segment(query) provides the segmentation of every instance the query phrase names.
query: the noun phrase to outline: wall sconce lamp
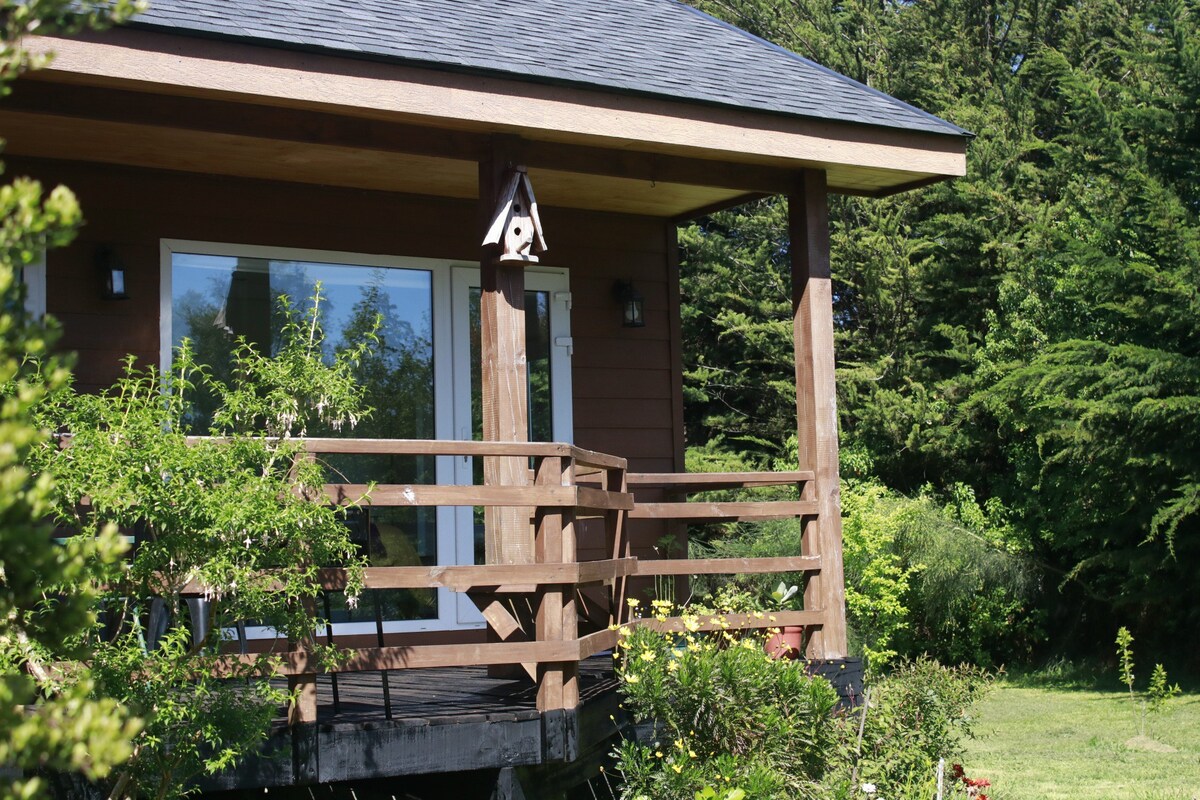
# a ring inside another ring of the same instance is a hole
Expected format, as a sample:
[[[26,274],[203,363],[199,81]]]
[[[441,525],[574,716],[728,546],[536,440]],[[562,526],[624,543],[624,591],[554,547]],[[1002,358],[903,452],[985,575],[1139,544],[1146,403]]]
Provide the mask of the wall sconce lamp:
[[[124,265],[110,248],[105,246],[98,249],[95,256],[96,266],[100,276],[102,298],[109,300],[123,300],[129,298],[126,285],[126,270]]]
[[[621,303],[622,311],[622,322],[624,328],[639,328],[645,326],[644,309],[644,299],[642,295],[634,286],[631,279],[630,281],[618,281],[614,286],[614,294]]]

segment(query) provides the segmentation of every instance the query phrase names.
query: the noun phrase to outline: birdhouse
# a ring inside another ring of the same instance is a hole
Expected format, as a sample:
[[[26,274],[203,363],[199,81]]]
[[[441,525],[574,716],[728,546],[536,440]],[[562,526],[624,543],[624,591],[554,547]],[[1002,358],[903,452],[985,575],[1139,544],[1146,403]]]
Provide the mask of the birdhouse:
[[[541,227],[537,206],[531,183],[524,167],[515,167],[508,173],[483,245],[500,245],[501,251],[497,259],[501,262],[538,263],[538,255],[547,250]]]

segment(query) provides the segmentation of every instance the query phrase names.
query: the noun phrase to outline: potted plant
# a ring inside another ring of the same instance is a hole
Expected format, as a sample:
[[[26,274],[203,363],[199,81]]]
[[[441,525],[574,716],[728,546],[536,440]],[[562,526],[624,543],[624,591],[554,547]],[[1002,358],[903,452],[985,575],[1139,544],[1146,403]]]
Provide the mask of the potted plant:
[[[765,646],[769,655],[774,658],[796,659],[800,657],[804,630],[803,626],[792,625],[779,627],[766,641]],[[789,586],[782,580],[775,589],[770,593],[770,597],[776,609],[781,611],[790,610],[792,606],[791,601],[798,593],[800,588],[796,585]]]

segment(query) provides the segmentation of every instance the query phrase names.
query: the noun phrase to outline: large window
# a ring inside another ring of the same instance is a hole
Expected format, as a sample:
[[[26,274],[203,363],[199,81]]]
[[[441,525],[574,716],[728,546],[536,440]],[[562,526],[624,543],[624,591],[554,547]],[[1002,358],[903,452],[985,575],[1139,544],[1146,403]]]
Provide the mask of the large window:
[[[358,340],[377,317],[382,320],[378,345],[360,366],[358,376],[374,413],[352,431],[309,431],[310,435],[346,435],[365,438],[478,438],[478,269],[436,261],[167,240],[163,246],[162,365],[185,337],[191,340],[199,358],[219,376],[228,370],[230,353],[237,336],[266,352],[275,346],[280,324],[279,298],[301,308],[310,301],[318,282],[322,288],[321,319],[329,355]],[[535,439],[570,440],[569,307],[565,271],[530,272],[527,299],[531,432]],[[469,509],[380,509],[358,512],[349,522],[364,554],[377,566],[431,565],[475,562],[481,536],[478,516]],[[335,596],[330,608],[339,633],[373,632],[376,603],[381,606],[389,630],[415,630],[478,625],[482,620],[464,597],[455,602],[449,591],[379,591],[353,610]],[[478,467],[460,458],[349,456],[328,460],[331,479],[357,483],[468,483],[478,480]],[[205,429],[212,402],[202,396],[194,426]]]

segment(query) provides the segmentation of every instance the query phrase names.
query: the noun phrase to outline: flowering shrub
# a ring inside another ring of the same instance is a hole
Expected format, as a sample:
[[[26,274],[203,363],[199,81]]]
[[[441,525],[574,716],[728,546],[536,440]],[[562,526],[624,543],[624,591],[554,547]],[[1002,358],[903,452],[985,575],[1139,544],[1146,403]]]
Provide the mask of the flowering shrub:
[[[682,611],[678,632],[659,632],[650,625],[623,625],[615,657],[626,708],[638,725],[636,736],[622,740],[614,754],[622,781],[615,794],[623,800],[692,800],[696,798],[742,798],[753,800],[869,798],[875,800],[933,797],[939,760],[957,754],[962,737],[970,734],[969,707],[988,684],[988,675],[972,668],[946,668],[927,658],[896,667],[891,673],[874,681],[865,723],[859,710],[847,713],[836,710],[837,695],[827,681],[807,674],[805,661],[774,660],[765,655],[763,634],[731,631],[723,614],[699,614]],[[987,782],[960,783],[968,798],[987,800],[981,790]],[[663,629],[671,604],[655,603],[652,612]]]
[[[952,780],[957,783],[961,783],[965,790],[967,798],[974,800],[988,800],[988,795],[982,791],[991,785],[989,780],[985,778],[970,778],[966,776],[963,768],[959,763],[952,766],[951,776]]]
[[[837,743],[837,728],[830,723],[837,695],[825,679],[810,677],[799,662],[771,660],[765,652],[762,634],[736,634],[723,628],[711,633],[700,632],[700,616],[684,614],[681,634],[664,634],[643,626],[623,627],[617,655],[626,708],[643,727],[637,738],[623,740],[616,753],[623,782],[620,796],[626,799],[691,800],[695,797],[802,798],[821,797],[820,782]],[[668,604],[659,604],[654,610],[661,619],[668,613]],[[719,629],[723,620],[719,614],[714,618]]]

